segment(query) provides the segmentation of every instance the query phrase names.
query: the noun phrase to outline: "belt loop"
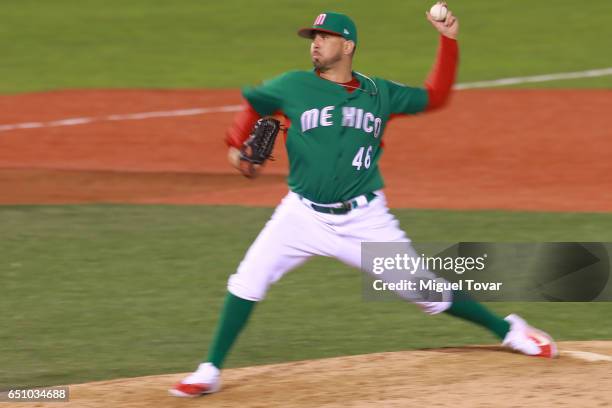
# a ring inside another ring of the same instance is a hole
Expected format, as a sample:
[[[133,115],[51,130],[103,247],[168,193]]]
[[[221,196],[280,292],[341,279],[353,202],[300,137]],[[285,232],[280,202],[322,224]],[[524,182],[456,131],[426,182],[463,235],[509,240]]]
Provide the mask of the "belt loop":
[[[362,195],[353,200],[356,202],[357,206],[364,206],[369,203],[367,202],[369,201],[366,195]]]

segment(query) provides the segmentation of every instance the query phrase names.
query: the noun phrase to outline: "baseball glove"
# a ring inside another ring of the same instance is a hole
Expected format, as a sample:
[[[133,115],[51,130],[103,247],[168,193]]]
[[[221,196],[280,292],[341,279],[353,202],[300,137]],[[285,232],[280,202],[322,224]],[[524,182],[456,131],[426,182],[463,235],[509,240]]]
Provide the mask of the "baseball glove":
[[[241,170],[246,177],[252,178],[257,175],[257,168],[262,165],[268,160],[273,160],[271,153],[273,149],[276,138],[281,128],[280,121],[272,117],[265,117],[258,120],[254,126],[249,137],[244,143],[240,150]]]

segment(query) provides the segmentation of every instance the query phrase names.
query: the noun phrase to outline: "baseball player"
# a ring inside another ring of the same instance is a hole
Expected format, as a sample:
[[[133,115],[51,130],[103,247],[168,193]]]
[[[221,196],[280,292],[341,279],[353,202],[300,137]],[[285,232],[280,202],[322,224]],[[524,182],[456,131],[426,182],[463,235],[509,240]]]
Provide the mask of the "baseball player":
[[[352,62],[359,43],[356,26],[347,15],[331,12],[319,13],[311,27],[298,30],[299,36],[310,39],[310,54],[314,70],[287,72],[258,86],[244,89],[245,109],[238,114],[226,137],[230,162],[242,172],[240,150],[256,121],[263,116],[283,114],[289,126],[285,141],[289,161],[288,192],[246,254],[235,273],[229,277],[227,296],[207,358],[195,371],[168,391],[175,396],[192,397],[215,392],[220,389],[220,370],[228,352],[247,322],[255,305],[264,298],[270,285],[314,255],[334,257],[351,266],[361,268],[361,242],[403,242],[411,250],[410,241],[388,209],[378,164],[383,148],[382,141],[385,128],[393,117],[432,111],[441,107],[447,102],[455,79],[458,62],[458,19],[449,11],[444,21],[435,21],[427,12],[427,18],[440,35],[438,53],[432,70],[423,88],[411,87],[379,78],[369,77],[352,69]],[[510,315],[503,320],[462,292],[446,290],[440,302],[415,302],[428,314],[446,313],[476,323],[497,335],[506,347],[530,356],[553,357],[557,354],[555,343],[547,334],[531,327],[517,315]]]

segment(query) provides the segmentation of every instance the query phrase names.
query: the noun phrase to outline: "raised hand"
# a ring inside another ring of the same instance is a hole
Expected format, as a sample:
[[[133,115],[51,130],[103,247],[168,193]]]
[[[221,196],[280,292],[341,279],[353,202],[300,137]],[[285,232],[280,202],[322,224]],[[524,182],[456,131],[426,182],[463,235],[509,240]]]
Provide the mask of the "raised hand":
[[[426,13],[427,18],[437,31],[441,34],[452,39],[456,39],[458,35],[459,25],[458,19],[453,14],[449,9],[448,11],[445,20],[439,21],[434,20],[428,10]],[[446,6],[446,2],[439,2],[437,3]]]

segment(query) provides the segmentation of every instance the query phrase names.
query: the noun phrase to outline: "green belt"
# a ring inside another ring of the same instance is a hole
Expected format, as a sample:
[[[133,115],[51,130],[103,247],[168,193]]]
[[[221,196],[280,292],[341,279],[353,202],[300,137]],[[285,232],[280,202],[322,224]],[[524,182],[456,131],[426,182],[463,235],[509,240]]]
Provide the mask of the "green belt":
[[[346,214],[352,210],[358,207],[357,198],[352,200],[343,202],[341,207],[331,207],[319,205],[312,203],[308,205],[314,210],[321,213],[340,215]],[[375,193],[372,192],[364,194],[366,198],[368,203],[378,196]]]

